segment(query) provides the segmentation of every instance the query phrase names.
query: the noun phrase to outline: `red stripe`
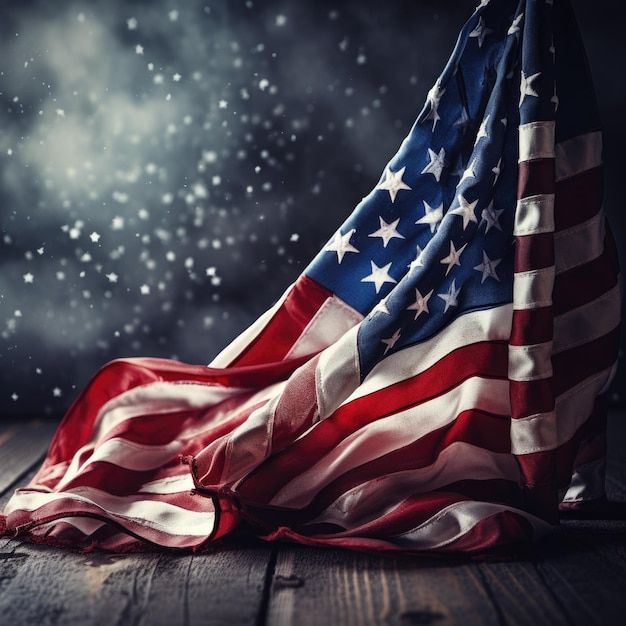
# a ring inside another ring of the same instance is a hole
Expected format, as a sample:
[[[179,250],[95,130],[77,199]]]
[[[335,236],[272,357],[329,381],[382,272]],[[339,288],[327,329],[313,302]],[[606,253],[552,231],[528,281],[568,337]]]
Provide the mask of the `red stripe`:
[[[529,345],[546,342],[552,340],[553,330],[553,315],[551,307],[543,307],[534,309],[522,309],[513,311],[512,328],[509,343],[514,346]]]
[[[478,500],[518,507],[522,505],[519,487],[509,481],[492,479],[483,481],[459,481],[437,491],[412,495],[388,512],[350,531],[352,532],[370,536],[386,537],[408,532],[427,521],[443,509],[454,504],[470,500]],[[306,527],[309,533],[315,527],[311,524]]]
[[[552,410],[554,406],[553,383],[551,378],[528,381],[510,381],[510,389],[512,416],[515,419],[538,413],[548,412]]]
[[[599,257],[583,265],[576,267],[557,275],[555,279],[553,294],[554,315],[559,315],[593,301],[616,286],[618,280],[616,252],[611,237],[606,237],[605,242],[605,249]]]
[[[521,471],[528,485],[532,486],[536,485],[537,480],[547,481],[555,490],[567,487],[571,479],[573,465],[581,442],[591,433],[595,434],[606,428],[606,399],[600,395],[595,403],[591,414],[577,430],[571,438],[553,450],[542,451],[517,456]]]
[[[478,554],[488,552],[493,555],[495,549],[504,554],[509,554],[514,546],[518,551],[526,544],[531,544],[534,533],[531,523],[524,517],[511,511],[503,511],[482,520],[456,540],[445,545],[438,549],[439,552],[453,554],[457,553]]]
[[[598,214],[601,208],[603,193],[603,168],[600,166],[587,171],[557,183],[554,212],[555,228],[556,232],[574,226],[587,220]]]
[[[305,275],[301,275],[292,287],[283,303],[260,333],[229,366],[239,366],[256,365],[270,361],[279,361],[285,357],[305,328],[322,305],[333,293]]]
[[[322,487],[307,506],[303,508],[303,514],[312,519],[318,515],[346,492],[369,481],[407,470],[415,470],[427,467],[433,464],[444,450],[453,443],[464,442],[498,453],[510,453],[510,419],[506,416],[494,415],[475,410],[469,410],[461,413],[449,424],[433,431],[411,443],[347,471]],[[262,496],[270,495],[247,490],[247,500],[258,503],[271,500]],[[473,478],[468,474],[467,479]]]
[[[518,179],[517,198],[525,198],[531,196],[543,194],[552,194],[555,190],[554,176],[555,166],[555,162],[553,158],[548,159],[538,159],[530,161],[523,161],[519,163],[518,170]]]
[[[553,233],[541,233],[532,235],[520,236],[515,237],[515,255],[514,262],[515,272],[521,272],[545,268],[554,265],[554,256]]]
[[[88,384],[66,413],[55,434],[45,461],[40,473],[51,465],[70,460],[78,449],[90,441],[96,417],[103,405],[111,399],[133,388],[153,382],[166,381],[189,381],[221,386],[254,389],[261,389],[286,378],[309,357],[299,358],[256,366],[221,369],[190,365],[171,360],[150,358],[120,359],[109,362],[94,375]]]
[[[294,476],[309,468],[320,458],[331,450],[345,438],[367,424],[386,416],[422,403],[446,392],[473,376],[501,378],[506,379],[508,368],[508,346],[506,342],[482,342],[460,348],[450,353],[428,369],[414,377],[399,382],[355,400],[338,408],[335,413],[318,424],[315,428],[293,443],[283,452],[275,454],[247,476],[238,489],[240,493],[247,494],[255,500],[268,500]]]
[[[618,356],[620,333],[620,326],[617,326],[614,330],[595,340],[559,353],[553,356],[553,369],[554,391],[557,396],[593,375],[609,368],[614,364]]]

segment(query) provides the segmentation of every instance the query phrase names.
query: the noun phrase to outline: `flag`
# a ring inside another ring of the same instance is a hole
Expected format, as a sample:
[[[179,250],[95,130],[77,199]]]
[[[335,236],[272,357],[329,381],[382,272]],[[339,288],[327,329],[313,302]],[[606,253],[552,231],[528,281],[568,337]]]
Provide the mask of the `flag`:
[[[2,519],[3,532],[50,544],[121,551],[151,546],[197,550],[244,523],[263,539],[378,551],[479,554],[523,545],[549,532],[558,523],[559,509],[580,507],[604,499],[606,396],[616,365],[620,316],[620,291],[615,246],[602,209],[602,149],[598,113],[582,44],[568,0],[483,0],[461,31],[456,47],[412,128],[374,187],[280,299],[207,366],[153,358],[118,359],[103,366],[64,416],[42,466],[29,485],[14,492]]]

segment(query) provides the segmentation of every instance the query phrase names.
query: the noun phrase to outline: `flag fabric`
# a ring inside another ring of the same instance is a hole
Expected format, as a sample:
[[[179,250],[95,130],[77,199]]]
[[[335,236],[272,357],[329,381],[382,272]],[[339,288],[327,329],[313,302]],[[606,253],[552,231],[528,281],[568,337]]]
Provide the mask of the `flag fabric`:
[[[245,523],[262,538],[377,551],[474,554],[514,548],[545,534],[558,523],[559,509],[580,507],[604,499],[606,391],[614,373],[619,340],[620,288],[615,246],[602,209],[602,150],[597,107],[581,41],[568,0],[483,0],[463,28],[452,55],[406,139],[381,174],[381,179],[277,303],[217,356],[209,366],[152,358],[119,359],[106,364],[93,378],[63,418],[43,464],[29,485],[15,492],[1,520],[4,532],[55,545],[121,551],[156,546],[197,550]]]

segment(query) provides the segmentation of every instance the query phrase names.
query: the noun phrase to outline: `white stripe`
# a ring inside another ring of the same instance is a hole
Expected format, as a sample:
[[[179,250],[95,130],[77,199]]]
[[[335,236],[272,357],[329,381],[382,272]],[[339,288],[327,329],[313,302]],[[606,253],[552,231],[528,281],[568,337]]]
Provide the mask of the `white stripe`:
[[[621,319],[621,296],[619,282],[617,285],[593,301],[571,310],[554,318],[554,350],[555,354],[571,348],[586,344],[605,335],[617,327]]]
[[[522,199],[517,202],[515,214],[514,236],[522,236],[550,232],[554,232],[554,194],[545,194],[530,196]]]
[[[556,147],[556,180],[562,180],[596,167],[602,165],[602,135],[600,131],[594,131],[559,143]]]
[[[315,353],[334,343],[351,328],[362,320],[363,316],[336,296],[327,298],[315,314],[285,357],[286,358],[293,358]]]
[[[541,269],[515,273],[513,281],[513,309],[520,310],[538,308],[552,305],[552,293],[554,281],[555,270],[552,266]]]
[[[140,471],[155,469],[159,467],[176,456],[182,447],[182,442],[175,440],[165,445],[150,445],[142,444],[116,437],[105,441],[96,447],[88,462],[84,464],[82,470],[86,465],[99,461],[105,461],[126,469]]]
[[[162,494],[172,494],[185,492],[189,492],[195,488],[192,476],[188,469],[185,469],[185,474],[163,478],[145,483],[139,488],[139,492],[143,493]]]
[[[346,437],[327,454],[318,459],[314,465],[298,475],[278,492],[271,501],[272,505],[298,508],[307,505],[318,490],[347,471],[407,445],[435,430],[453,422],[461,412],[471,409],[478,409],[505,416],[510,415],[509,390],[509,381],[473,377],[442,395],[368,424]]]
[[[556,425],[555,411],[551,411],[532,415],[522,418],[511,420],[511,449],[512,453],[518,455],[531,453],[554,449],[559,446]]]
[[[360,384],[360,373],[357,340],[358,331],[360,326],[355,326],[342,336],[340,340],[322,352],[316,370],[316,381],[317,399],[319,418],[323,419],[332,413]]]
[[[582,223],[561,231],[556,232],[554,237],[556,273],[560,273],[594,260],[601,255],[604,249],[605,231],[605,216],[603,210],[594,217]]]
[[[460,538],[471,530],[479,523],[499,513],[507,511],[517,514],[526,519],[531,523],[536,538],[542,536],[551,530],[551,526],[539,518],[527,512],[516,508],[494,503],[475,501],[464,501],[449,505],[421,524],[413,529],[390,538],[392,542],[400,547],[418,550],[430,550],[445,546]]]
[[[555,123],[552,121],[542,121],[538,122],[533,122],[519,126],[519,162],[543,158],[553,158],[555,155]]]
[[[503,479],[518,483],[520,479],[519,467],[516,459],[510,453],[497,453],[463,442],[455,442],[443,449],[433,464],[417,469],[404,470],[372,479],[354,487],[340,496],[316,518],[311,523],[334,523],[347,528],[366,523],[381,516],[384,510],[399,503],[412,494],[429,492],[458,481],[471,479],[476,480]]]
[[[113,428],[123,422],[130,419],[185,410],[191,411],[216,405],[226,399],[249,391],[248,389],[220,386],[186,381],[176,382],[157,381],[130,389],[112,398],[102,406],[96,418],[92,440],[98,440]]]
[[[487,341],[506,341],[510,338],[512,314],[512,303],[492,308],[475,311],[461,315],[434,337],[390,355],[376,365],[367,376],[361,385],[346,399],[345,404],[355,399],[380,390],[425,371],[444,357],[459,348],[476,343]]]
[[[574,435],[576,431],[589,417],[593,409],[597,396],[605,390],[614,375],[615,366],[590,377],[560,395],[556,400],[554,411],[511,420],[511,445],[513,454],[529,454],[553,449],[567,442]]]
[[[166,445],[154,446],[136,443],[117,437],[105,441],[95,447],[91,445],[85,446],[75,455],[65,475],[59,482],[56,488],[61,489],[94,462],[105,461],[126,469],[138,471],[156,469],[176,456],[184,446],[183,442],[175,440]],[[85,455],[80,453],[91,448],[91,452],[79,466],[79,459]]]
[[[172,504],[143,499],[139,496],[116,496],[95,488],[82,486],[67,491],[43,494],[19,489],[7,504],[5,515],[18,510],[33,511],[47,504],[60,500],[68,499],[92,505],[103,511],[108,517],[125,519],[136,525],[150,528],[173,535],[192,536],[208,536],[214,527],[214,512],[209,510],[202,512],[191,511]],[[212,506],[211,499],[205,499],[208,506]]]
[[[261,333],[282,305],[296,283],[292,283],[285,291],[276,303],[247,328],[230,342],[209,364],[210,367],[220,368],[229,366]]]
[[[33,528],[30,532],[33,532],[38,535],[46,535],[56,526],[61,523],[67,524],[79,530],[86,537],[90,536],[106,524],[107,523],[99,519],[88,517],[67,517],[65,518],[61,518]]]
[[[516,381],[528,381],[552,377],[552,365],[551,361],[552,353],[552,341],[539,344],[517,346],[513,345],[509,345],[509,379]]]

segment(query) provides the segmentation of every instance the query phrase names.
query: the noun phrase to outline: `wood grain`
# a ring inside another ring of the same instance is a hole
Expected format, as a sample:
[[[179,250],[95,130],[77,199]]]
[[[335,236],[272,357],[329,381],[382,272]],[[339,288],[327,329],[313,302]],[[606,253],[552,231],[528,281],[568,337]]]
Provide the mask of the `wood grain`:
[[[257,621],[262,599],[266,568],[270,557],[270,548],[258,542],[228,542],[214,548],[211,552],[194,555],[180,555],[149,553],[128,555],[76,554],[42,546],[35,546],[13,541],[0,550],[0,614],[6,624],[110,625],[149,624],[169,626],[177,624],[240,625],[255,625]]]

